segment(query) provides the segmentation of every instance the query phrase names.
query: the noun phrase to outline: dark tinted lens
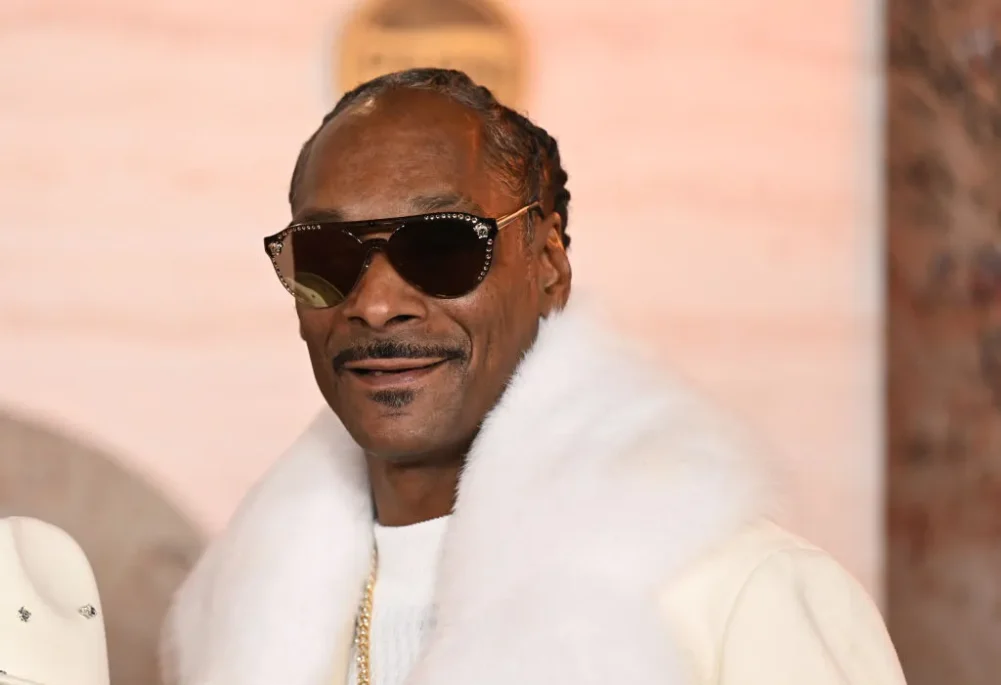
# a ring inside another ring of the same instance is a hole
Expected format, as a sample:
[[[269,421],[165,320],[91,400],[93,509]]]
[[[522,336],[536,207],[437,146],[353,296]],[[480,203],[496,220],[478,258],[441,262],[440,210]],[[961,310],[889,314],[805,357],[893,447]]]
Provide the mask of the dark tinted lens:
[[[365,259],[365,250],[355,237],[337,228],[322,227],[294,232],[285,238],[281,250],[275,260],[280,274],[299,301],[314,307],[330,307],[341,303],[357,281]]]
[[[478,235],[472,222],[461,219],[433,219],[415,221],[404,225],[395,232],[390,240],[387,252],[391,262],[398,273],[413,285],[429,295],[441,297],[458,297],[471,292],[486,273],[492,241]]]

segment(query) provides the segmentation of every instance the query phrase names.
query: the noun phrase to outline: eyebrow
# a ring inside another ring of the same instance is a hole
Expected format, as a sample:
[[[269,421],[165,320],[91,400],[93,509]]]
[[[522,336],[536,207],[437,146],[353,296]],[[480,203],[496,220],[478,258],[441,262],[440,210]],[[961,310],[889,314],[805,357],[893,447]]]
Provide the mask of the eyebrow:
[[[409,203],[414,209],[414,214],[430,213],[442,211],[451,211],[464,212],[484,216],[484,209],[469,197],[460,193],[445,193],[441,194],[420,195],[410,198]],[[329,222],[334,223],[341,223],[346,222],[345,215],[338,209],[305,209],[301,215],[295,218],[293,223],[297,224]],[[397,218],[395,217],[374,217],[368,220],[376,220],[384,218]]]
[[[337,223],[345,221],[343,215],[340,211],[331,209],[307,209],[300,215],[293,220],[292,224],[332,222]]]
[[[482,215],[484,212],[483,208],[469,197],[460,193],[447,193],[443,194],[418,196],[411,199],[411,203],[418,212],[432,212],[449,210],[465,212]]]

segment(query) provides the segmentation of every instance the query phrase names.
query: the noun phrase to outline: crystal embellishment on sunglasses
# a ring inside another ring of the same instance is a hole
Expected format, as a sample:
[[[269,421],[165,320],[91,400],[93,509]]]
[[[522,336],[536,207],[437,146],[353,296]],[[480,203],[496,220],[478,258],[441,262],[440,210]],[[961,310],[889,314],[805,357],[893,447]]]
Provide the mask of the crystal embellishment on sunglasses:
[[[480,222],[477,218],[471,215],[459,213],[444,213],[442,214],[429,214],[424,217],[425,220],[448,219],[454,219],[463,220],[474,224],[473,228],[476,234],[479,239],[484,239],[488,237],[490,232],[489,226]]]
[[[283,242],[277,241],[270,244],[269,248],[271,255],[275,258],[279,256],[282,250],[283,246]]]

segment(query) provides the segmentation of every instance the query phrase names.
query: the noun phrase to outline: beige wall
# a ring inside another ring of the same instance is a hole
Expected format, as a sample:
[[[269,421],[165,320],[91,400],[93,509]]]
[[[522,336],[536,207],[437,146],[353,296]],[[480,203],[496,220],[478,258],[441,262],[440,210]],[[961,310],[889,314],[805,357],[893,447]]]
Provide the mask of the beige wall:
[[[243,492],[320,406],[286,295],[274,280],[259,240],[288,221],[283,193],[297,148],[330,103],[331,43],[349,5],[344,1],[13,0],[0,8],[0,236],[0,402],[123,455],[209,532],[222,526]],[[793,526],[828,547],[874,588],[880,567],[881,505],[878,225],[874,179],[876,110],[869,104],[877,73],[871,30],[851,2],[787,0],[521,0],[515,3],[535,52],[527,103],[533,115],[559,137],[571,175],[573,256],[578,286],[596,291],[624,325],[659,344],[665,356],[748,420],[774,448],[787,474]]]

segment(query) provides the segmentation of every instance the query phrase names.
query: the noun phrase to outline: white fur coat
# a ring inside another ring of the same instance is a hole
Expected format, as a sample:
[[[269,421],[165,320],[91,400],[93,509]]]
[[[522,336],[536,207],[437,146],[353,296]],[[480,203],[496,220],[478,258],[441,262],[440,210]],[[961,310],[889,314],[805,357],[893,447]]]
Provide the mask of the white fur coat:
[[[758,514],[758,481],[743,452],[698,401],[604,331],[590,315],[575,305],[543,322],[538,338],[475,442],[460,482],[457,505],[446,537],[437,590],[437,626],[406,685],[684,685],[681,666],[656,601],[656,592],[686,565]],[[182,589],[165,627],[164,660],[169,682],[184,685],[339,685],[344,682],[356,611],[368,571],[373,541],[369,490],[361,452],[332,413],[325,410],[247,498],[226,532],[212,545]]]

